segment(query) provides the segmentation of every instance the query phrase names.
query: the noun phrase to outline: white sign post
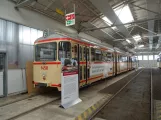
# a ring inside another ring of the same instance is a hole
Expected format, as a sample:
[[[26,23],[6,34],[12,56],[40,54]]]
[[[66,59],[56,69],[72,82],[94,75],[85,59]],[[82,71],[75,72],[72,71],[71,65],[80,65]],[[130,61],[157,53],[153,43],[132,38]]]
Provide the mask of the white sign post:
[[[79,86],[78,81],[79,83],[78,78],[78,65],[76,60],[64,59],[63,57],[61,60],[62,65],[62,69],[61,78],[62,76],[61,83],[61,106],[66,109],[67,108],[68,108],[82,101],[79,97]]]
[[[75,12],[71,13],[65,15],[66,22],[66,26],[70,26],[75,25]]]

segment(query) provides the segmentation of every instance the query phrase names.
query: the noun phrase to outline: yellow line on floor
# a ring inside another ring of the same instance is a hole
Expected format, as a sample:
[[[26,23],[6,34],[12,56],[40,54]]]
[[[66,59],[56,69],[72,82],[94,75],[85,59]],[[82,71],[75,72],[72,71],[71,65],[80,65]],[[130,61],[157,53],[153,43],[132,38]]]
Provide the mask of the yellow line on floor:
[[[103,105],[105,101],[106,101],[112,97],[112,96],[113,95],[109,94],[107,95],[102,99],[98,101],[93,105],[87,109],[81,114],[74,119],[77,120],[86,120],[95,112],[96,112],[97,109],[101,107],[101,105]]]
[[[157,120],[161,120],[161,101],[157,100],[155,100],[155,119]]]

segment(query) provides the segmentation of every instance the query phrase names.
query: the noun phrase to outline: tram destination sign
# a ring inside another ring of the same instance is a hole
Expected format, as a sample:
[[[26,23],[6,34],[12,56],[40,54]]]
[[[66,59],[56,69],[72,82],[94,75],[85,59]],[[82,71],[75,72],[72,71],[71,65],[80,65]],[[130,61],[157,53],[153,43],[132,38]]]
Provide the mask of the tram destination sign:
[[[71,12],[73,13],[66,14],[65,17],[66,26],[70,26],[75,25],[75,12]]]

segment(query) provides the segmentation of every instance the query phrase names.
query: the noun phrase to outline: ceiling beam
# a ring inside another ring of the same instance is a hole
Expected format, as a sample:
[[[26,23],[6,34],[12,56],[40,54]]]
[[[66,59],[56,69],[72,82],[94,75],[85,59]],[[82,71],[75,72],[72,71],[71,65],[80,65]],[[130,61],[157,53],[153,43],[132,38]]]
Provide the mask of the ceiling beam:
[[[161,15],[160,12],[159,14],[157,10],[155,13],[155,11],[141,7],[137,5],[135,5],[131,3],[129,4],[135,7],[138,7],[139,8],[147,11],[153,13],[157,15]]]
[[[15,8],[23,7],[27,4],[31,2],[35,1],[37,0],[26,0],[22,1],[18,1],[20,2],[16,4]]]
[[[87,31],[91,31],[103,29],[115,27],[118,27],[119,26],[132,24],[132,26],[131,27],[136,24],[142,24],[152,20],[161,20],[161,18],[152,18],[150,19],[140,20],[136,20],[136,21],[123,24],[118,24],[104,27],[94,28],[96,27],[92,28],[89,28],[82,31],[83,32]]]
[[[97,0],[90,0],[97,9],[100,10],[101,14],[102,12],[107,18],[108,16],[108,19],[116,24],[120,24],[120,26],[117,26],[118,30],[126,37],[131,37],[132,38],[131,34],[130,36],[129,33],[129,32],[126,28],[122,23],[115,13],[113,9],[109,4],[109,0],[101,0],[101,2]],[[131,42],[134,43],[136,42],[132,39]]]
[[[148,12],[148,16],[149,18],[153,18],[157,16],[155,15],[159,15],[157,14],[159,10],[158,0],[146,0],[147,2],[147,8],[149,11]],[[148,29],[151,31],[154,31],[154,25],[155,21],[153,20],[152,20],[148,22]],[[149,47],[151,51],[153,47],[153,37],[149,37]],[[154,35],[150,32],[149,32],[149,36]]]
[[[52,0],[44,9],[45,10],[49,9],[50,7],[56,0]]]

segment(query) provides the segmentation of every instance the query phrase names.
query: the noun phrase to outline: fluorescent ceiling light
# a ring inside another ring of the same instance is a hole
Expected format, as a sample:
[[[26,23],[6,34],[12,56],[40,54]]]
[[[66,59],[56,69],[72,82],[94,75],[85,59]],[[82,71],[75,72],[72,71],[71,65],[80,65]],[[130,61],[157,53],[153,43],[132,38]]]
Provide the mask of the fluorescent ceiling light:
[[[144,47],[144,45],[140,45],[138,46],[139,48]]]
[[[118,8],[117,8],[114,10],[117,16],[118,16],[122,23],[125,24],[125,23],[128,23],[134,21],[134,18],[133,18],[131,11],[128,5],[125,5],[125,6],[124,5]],[[124,6],[124,7],[123,7]]]
[[[134,36],[133,35],[133,39],[137,42],[141,40],[141,36],[139,34]]]
[[[113,24],[106,16],[103,16],[102,19],[110,26]]]
[[[125,40],[129,43],[131,43],[131,41],[127,39]]]

